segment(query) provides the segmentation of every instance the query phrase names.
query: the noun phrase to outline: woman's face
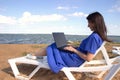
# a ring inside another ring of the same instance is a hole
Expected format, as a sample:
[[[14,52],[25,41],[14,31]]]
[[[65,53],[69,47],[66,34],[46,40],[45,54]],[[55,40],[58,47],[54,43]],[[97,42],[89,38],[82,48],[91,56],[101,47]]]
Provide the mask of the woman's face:
[[[92,22],[88,21],[88,27],[92,30],[90,31],[94,31],[94,24]]]

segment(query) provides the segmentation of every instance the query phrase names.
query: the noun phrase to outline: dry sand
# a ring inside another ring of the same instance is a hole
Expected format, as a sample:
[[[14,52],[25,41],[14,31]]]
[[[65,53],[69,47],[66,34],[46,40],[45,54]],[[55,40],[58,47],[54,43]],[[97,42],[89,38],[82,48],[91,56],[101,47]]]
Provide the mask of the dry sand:
[[[41,49],[46,46],[48,45],[40,44],[0,44],[0,64],[1,62],[0,67],[0,80],[17,80],[14,77],[14,76],[9,64],[8,64],[7,60],[11,58],[15,58],[18,57],[23,56],[28,53],[31,52],[35,52]],[[31,80],[68,80],[64,74],[63,72],[60,72],[57,74],[54,73],[49,70],[45,69],[40,69],[32,78]],[[18,66],[21,73],[22,74],[28,74],[37,66],[23,64],[19,64]],[[102,80],[102,78],[100,79],[95,78],[91,78],[82,73],[81,74],[75,73],[74,72],[74,76],[75,76],[77,80]],[[113,45],[118,46],[120,46],[120,44],[116,44],[110,43],[106,45],[107,51],[109,52],[109,56],[112,57],[117,55],[115,55],[111,54],[112,47]],[[120,70],[115,77],[114,76],[113,80],[120,80]],[[98,58],[101,56],[97,56]]]

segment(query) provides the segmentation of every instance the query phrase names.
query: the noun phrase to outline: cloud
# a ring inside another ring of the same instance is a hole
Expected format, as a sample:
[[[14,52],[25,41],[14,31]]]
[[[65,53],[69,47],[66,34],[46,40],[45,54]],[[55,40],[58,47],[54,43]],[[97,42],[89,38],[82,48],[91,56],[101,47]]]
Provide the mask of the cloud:
[[[120,0],[117,0],[115,5],[113,5],[111,9],[108,10],[108,12],[120,12]]]
[[[68,10],[72,9],[76,9],[79,8],[75,6],[71,7],[59,6],[55,9],[62,10]]]
[[[19,23],[32,23],[41,22],[50,21],[54,21],[67,20],[67,18],[66,18],[62,15],[57,14],[43,15],[33,15],[29,12],[24,12],[22,17],[18,19]]]
[[[89,15],[82,12],[75,12],[71,14],[68,15],[71,16],[82,17],[87,17],[85,16]]]
[[[108,34],[111,35],[119,35],[120,29],[120,25],[112,24],[108,24]]]
[[[6,16],[0,15],[0,24],[32,24],[42,22],[47,22],[50,21],[48,22],[55,21],[63,21],[68,19],[62,15],[57,14],[43,15],[33,15],[29,12],[24,12],[22,16],[23,17],[18,18],[9,16]]]
[[[68,10],[70,8],[68,7],[58,6],[57,9],[60,10]]]
[[[14,17],[12,17],[0,15],[0,23],[3,24],[15,24],[16,22],[16,18]]]
[[[120,6],[119,5],[115,5],[111,8],[113,9],[108,10],[108,12],[120,12]]]

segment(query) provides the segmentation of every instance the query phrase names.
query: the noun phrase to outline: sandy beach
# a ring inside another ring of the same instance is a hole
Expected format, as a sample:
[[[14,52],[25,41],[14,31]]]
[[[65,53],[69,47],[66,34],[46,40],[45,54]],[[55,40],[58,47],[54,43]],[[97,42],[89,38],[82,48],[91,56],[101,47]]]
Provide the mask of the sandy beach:
[[[1,62],[0,67],[0,80],[17,80],[14,77],[14,76],[9,64],[8,64],[7,60],[11,58],[14,58],[26,55],[26,54],[31,52],[35,52],[47,46],[46,44],[0,44],[0,64]],[[40,69],[32,78],[31,80],[68,80],[66,76],[65,76],[63,72],[60,72],[57,74],[54,73],[49,70],[45,69]],[[29,74],[36,66],[24,64],[19,64],[18,66],[21,73],[22,74]],[[74,76],[76,77],[76,80],[103,80],[102,78],[100,79],[95,78],[91,78],[82,73],[81,74],[75,73],[74,72]],[[113,43],[115,44],[111,43],[107,43],[106,46],[108,52],[110,57],[116,56],[118,55],[111,54],[112,46],[120,46],[120,44],[116,43],[117,44]],[[114,76],[113,80],[120,80],[120,70],[115,77]],[[101,56],[97,56],[98,58]]]

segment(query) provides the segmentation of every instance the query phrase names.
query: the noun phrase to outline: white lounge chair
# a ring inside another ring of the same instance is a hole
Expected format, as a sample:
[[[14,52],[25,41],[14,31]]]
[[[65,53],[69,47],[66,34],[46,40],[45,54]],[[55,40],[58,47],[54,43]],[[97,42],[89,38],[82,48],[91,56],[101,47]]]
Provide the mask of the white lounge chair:
[[[120,47],[116,46],[113,46],[113,48],[112,53],[120,55]]]
[[[99,71],[100,73],[98,75],[94,76],[95,75],[91,75],[89,76],[94,77],[101,78],[105,72],[109,70],[109,73],[105,76],[104,80],[111,80],[119,70],[120,68],[120,56],[114,57],[116,58],[109,59],[109,57],[104,46],[106,42],[105,41],[97,51],[96,50],[95,57],[99,51],[101,51],[104,57],[104,60],[93,60],[89,62],[85,61],[87,62],[83,63],[80,67],[65,67],[60,70],[63,71],[69,80],[76,80],[74,76],[73,77],[72,72],[90,72]],[[24,57],[22,57],[10,59],[8,61],[12,69],[13,73],[15,77],[16,78],[22,80],[30,80],[37,71],[41,68],[45,68],[49,69],[49,67],[46,61],[44,59],[46,58],[42,59],[33,60],[31,59],[27,59],[25,55]],[[22,63],[29,64],[38,65],[33,71],[33,72],[29,73],[31,74],[27,76],[29,77],[26,77],[20,76],[20,73],[17,67],[16,63]],[[84,66],[87,65],[94,65],[92,64],[97,64],[97,66]],[[116,61],[116,62],[118,63],[114,64],[112,63]],[[106,65],[103,65],[104,64]]]

